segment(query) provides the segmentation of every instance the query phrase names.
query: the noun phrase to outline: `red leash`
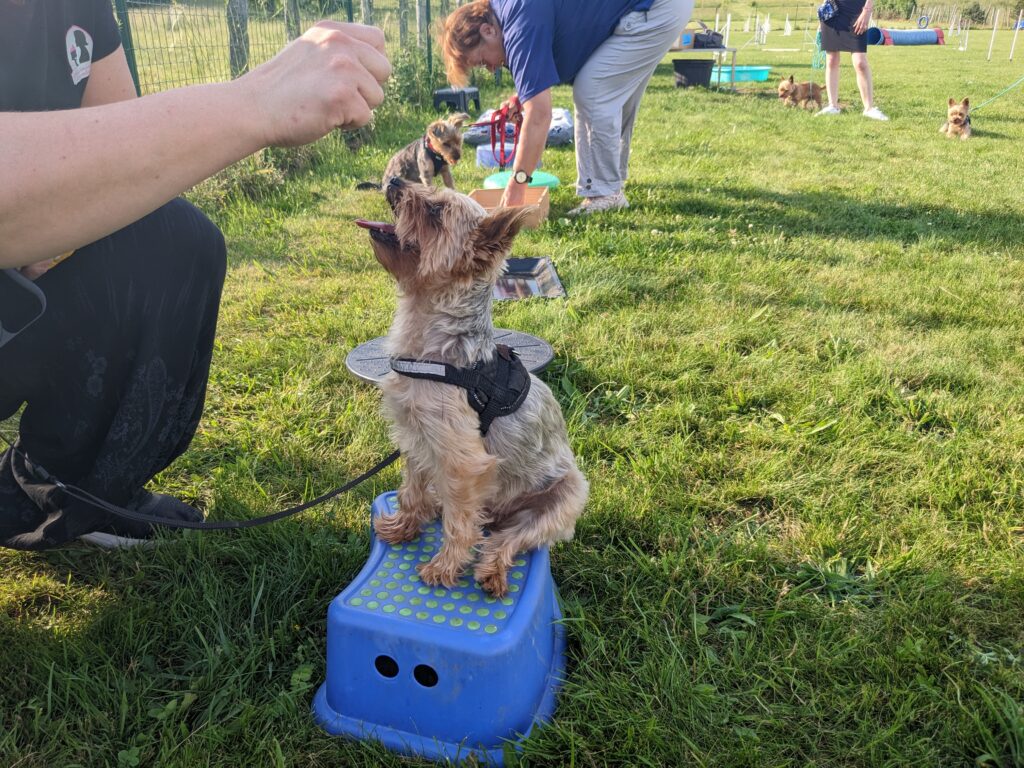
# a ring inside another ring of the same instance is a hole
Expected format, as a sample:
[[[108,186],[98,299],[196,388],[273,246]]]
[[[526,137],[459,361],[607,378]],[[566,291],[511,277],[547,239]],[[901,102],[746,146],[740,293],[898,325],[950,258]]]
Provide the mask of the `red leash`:
[[[517,96],[513,96],[502,108],[493,112],[489,120],[475,123],[470,127],[485,126],[490,126],[490,138],[492,154],[501,171],[505,170],[512,160],[518,147],[522,122],[522,106]],[[515,111],[513,135],[513,149],[510,154],[506,154],[505,147],[505,131],[510,118],[510,112]],[[500,136],[500,146],[498,143]]]

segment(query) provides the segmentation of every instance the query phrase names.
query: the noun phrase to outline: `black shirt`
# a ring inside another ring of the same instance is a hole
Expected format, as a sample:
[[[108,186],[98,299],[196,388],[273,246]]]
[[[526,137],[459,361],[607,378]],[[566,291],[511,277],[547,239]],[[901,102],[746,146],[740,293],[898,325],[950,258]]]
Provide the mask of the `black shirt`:
[[[92,62],[104,59],[122,44],[109,0],[0,0],[0,111],[39,111],[78,108],[81,104]]]

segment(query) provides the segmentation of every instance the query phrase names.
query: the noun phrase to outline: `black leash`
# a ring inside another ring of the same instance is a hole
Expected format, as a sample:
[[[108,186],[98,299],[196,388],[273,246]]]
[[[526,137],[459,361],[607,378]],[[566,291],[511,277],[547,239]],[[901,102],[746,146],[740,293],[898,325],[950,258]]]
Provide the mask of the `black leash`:
[[[73,498],[119,517],[139,522],[174,528],[209,530],[242,529],[268,524],[305,511],[350,490],[381,471],[399,458],[399,451],[393,452],[361,475],[345,484],[308,502],[261,517],[245,520],[213,521],[201,521],[173,520],[133,511],[110,503],[77,486],[64,483],[37,464],[33,462],[4,435],[0,433],[0,438],[25,461],[27,466],[41,481],[51,483]]]

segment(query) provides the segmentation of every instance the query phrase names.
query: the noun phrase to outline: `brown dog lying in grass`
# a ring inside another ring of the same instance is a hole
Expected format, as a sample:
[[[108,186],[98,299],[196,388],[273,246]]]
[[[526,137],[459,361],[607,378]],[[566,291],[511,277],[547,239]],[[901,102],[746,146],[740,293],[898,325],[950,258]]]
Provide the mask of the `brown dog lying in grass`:
[[[397,373],[399,363],[424,372],[453,368],[478,372],[512,357],[494,342],[491,295],[513,241],[530,209],[503,208],[491,213],[466,196],[444,189],[392,178],[384,190],[395,216],[395,225],[360,221],[369,230],[376,259],[398,281],[398,309],[386,342],[394,370],[382,382],[384,408],[404,461],[398,513],[375,519],[376,532],[385,542],[398,543],[416,538],[423,524],[441,515],[444,536],[443,546],[432,560],[418,568],[426,583],[451,587],[475,558],[474,578],[487,592],[500,597],[508,592],[507,572],[517,553],[571,537],[588,495],[588,483],[576,465],[559,405],[547,386],[522,368],[519,409],[500,414],[487,425],[471,402],[482,395],[475,388]]]

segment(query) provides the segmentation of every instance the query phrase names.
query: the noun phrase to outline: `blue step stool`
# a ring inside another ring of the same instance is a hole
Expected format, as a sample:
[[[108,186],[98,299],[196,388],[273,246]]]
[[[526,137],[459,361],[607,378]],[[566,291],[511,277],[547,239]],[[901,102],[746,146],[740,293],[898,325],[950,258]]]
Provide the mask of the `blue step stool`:
[[[442,105],[448,105],[453,111],[468,113],[470,101],[475,104],[476,111],[480,112],[480,100],[478,88],[470,86],[463,88],[450,87],[438,89],[433,92],[433,107],[438,110]]]
[[[435,759],[457,761],[473,756],[484,764],[503,765],[504,748],[526,737],[534,724],[550,719],[565,671],[565,636],[546,548],[519,555],[509,576],[510,594],[499,601],[481,590],[467,574],[454,589],[427,587],[417,575],[416,566],[434,557],[444,539],[439,521],[426,525],[417,540],[393,547],[372,536],[371,556],[353,582],[331,602],[328,612],[326,679],[313,700],[313,714],[320,725],[331,734],[378,740],[393,751]],[[398,509],[396,492],[379,495],[372,505],[372,515],[392,514]]]

